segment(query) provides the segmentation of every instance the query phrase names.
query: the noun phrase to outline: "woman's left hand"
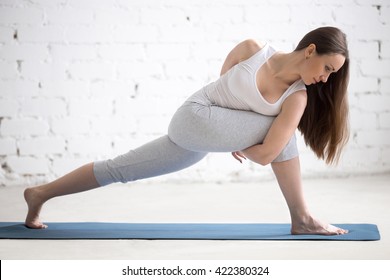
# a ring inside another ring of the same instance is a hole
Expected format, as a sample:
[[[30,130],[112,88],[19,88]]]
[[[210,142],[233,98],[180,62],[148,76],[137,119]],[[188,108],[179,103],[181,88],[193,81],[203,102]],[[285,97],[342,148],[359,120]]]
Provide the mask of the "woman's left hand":
[[[241,163],[242,163],[242,159],[245,159],[246,161],[246,158],[242,152],[240,151],[236,151],[231,153],[233,157]]]

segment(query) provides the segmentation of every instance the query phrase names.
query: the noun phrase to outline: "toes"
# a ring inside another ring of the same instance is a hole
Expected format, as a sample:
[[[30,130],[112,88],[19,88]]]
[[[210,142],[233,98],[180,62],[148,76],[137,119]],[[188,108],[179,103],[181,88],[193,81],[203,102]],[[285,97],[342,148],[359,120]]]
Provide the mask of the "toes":
[[[40,223],[25,223],[25,226],[32,229],[44,229],[48,228],[48,226],[44,224]]]

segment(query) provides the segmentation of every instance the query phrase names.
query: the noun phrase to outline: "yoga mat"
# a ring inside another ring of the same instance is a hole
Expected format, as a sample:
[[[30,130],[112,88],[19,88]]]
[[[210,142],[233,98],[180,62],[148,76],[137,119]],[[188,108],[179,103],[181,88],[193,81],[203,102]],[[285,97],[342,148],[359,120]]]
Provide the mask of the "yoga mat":
[[[318,235],[290,235],[290,224],[273,224],[269,223],[253,224],[245,224],[237,223],[233,224],[219,223],[116,223],[83,222],[63,223],[47,223],[48,229],[29,229],[22,223],[0,222],[0,239],[167,239],[210,240],[346,240],[362,241],[375,240],[379,240],[380,236],[377,226],[373,224],[338,224],[335,225],[349,230],[349,234],[341,235],[328,236]]]

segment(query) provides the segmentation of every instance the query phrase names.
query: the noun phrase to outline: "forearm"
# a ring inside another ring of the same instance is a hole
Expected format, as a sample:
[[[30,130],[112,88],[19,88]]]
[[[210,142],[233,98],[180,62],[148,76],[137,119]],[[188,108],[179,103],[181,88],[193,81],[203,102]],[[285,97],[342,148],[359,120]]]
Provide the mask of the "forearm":
[[[262,165],[266,165],[270,163],[273,159],[271,155],[264,145],[260,144],[249,147],[241,152],[246,158],[254,162]]]

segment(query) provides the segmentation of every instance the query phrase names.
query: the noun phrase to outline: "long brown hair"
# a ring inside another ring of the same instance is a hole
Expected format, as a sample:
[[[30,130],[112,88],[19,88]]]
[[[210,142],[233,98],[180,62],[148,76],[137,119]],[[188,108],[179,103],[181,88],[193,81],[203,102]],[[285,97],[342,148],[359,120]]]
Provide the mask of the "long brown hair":
[[[305,35],[296,47],[295,51],[301,50],[307,47],[312,43],[316,45],[316,50],[319,55],[330,54],[340,54],[345,57],[345,61],[342,67],[337,72],[330,75],[326,83],[320,83],[306,86],[308,99],[306,108],[298,126],[298,128],[304,137],[305,142],[314,152],[320,159],[325,159],[327,164],[338,162],[342,150],[349,138],[349,129],[348,116],[349,112],[348,105],[347,89],[349,78],[349,57],[346,36],[342,31],[334,27],[322,27],[312,31]]]

